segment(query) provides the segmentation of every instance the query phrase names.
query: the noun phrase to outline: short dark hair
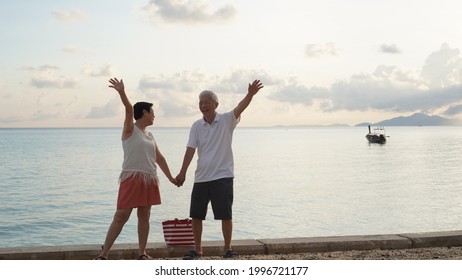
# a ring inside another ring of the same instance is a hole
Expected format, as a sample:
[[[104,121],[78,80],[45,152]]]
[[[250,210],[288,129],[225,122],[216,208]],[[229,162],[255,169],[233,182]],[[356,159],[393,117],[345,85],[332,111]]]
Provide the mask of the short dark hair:
[[[136,120],[140,119],[143,115],[143,111],[145,110],[149,113],[153,105],[152,103],[144,102],[138,102],[133,106],[134,112],[134,119]]]

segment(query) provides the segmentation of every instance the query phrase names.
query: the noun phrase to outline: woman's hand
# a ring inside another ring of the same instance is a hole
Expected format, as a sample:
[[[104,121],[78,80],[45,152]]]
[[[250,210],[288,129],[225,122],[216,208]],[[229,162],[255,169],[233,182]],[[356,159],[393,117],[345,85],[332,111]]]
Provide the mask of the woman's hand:
[[[112,78],[108,81],[112,84],[108,86],[111,87],[117,90],[119,93],[124,92],[124,86],[123,79],[120,80],[120,81],[116,78]]]

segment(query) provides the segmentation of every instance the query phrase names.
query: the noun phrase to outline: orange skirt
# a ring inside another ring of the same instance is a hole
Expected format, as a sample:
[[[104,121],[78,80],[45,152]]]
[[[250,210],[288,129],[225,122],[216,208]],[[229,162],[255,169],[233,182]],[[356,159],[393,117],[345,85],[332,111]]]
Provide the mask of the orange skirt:
[[[135,174],[120,182],[117,203],[117,209],[130,209],[134,208],[161,204],[161,199],[160,195],[159,186],[157,180],[146,180],[143,176],[138,174]]]

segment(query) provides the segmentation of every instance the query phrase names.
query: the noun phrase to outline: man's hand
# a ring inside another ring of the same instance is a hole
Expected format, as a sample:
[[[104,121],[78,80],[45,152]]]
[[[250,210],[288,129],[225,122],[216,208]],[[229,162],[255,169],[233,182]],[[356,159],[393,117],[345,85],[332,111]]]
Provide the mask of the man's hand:
[[[237,106],[233,111],[236,118],[237,119],[239,118],[242,113],[249,105],[255,94],[256,95],[257,94],[259,90],[263,88],[263,86],[260,80],[255,80],[251,85],[249,82],[248,91],[248,92],[244,98]]]
[[[252,95],[255,95],[260,89],[264,87],[261,82],[260,80],[256,80],[251,84],[249,83],[248,89],[248,93]]]

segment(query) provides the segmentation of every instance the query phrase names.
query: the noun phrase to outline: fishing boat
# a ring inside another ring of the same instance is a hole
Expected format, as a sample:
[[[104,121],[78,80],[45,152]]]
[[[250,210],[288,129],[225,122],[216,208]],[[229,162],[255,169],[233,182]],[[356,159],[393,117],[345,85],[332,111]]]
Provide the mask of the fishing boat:
[[[385,131],[384,127],[378,127],[374,128],[371,132],[371,127],[369,126],[368,125],[369,133],[365,136],[369,143],[377,143],[382,144],[386,143],[386,138]]]

